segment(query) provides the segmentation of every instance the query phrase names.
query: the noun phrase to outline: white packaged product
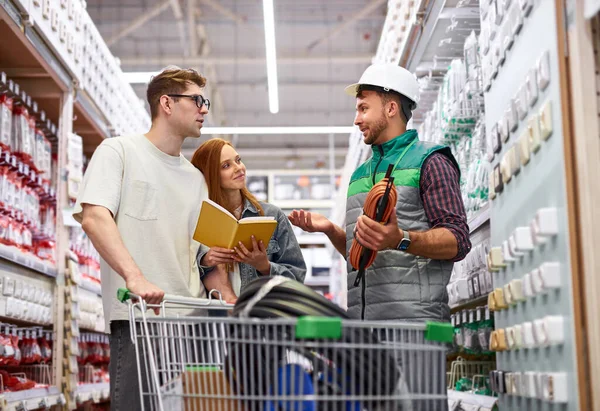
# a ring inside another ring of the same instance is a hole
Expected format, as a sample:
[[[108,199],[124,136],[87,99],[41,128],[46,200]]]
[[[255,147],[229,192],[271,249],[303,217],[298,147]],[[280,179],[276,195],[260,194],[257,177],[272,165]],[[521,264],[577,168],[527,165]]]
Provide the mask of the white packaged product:
[[[13,100],[8,95],[4,94],[0,94],[0,147],[5,150],[10,149],[11,141],[12,127],[13,105]]]
[[[28,113],[27,109],[22,106],[16,106],[13,110],[12,138],[11,147],[13,151],[18,153],[22,152],[23,141],[28,138],[29,128],[29,122]]]

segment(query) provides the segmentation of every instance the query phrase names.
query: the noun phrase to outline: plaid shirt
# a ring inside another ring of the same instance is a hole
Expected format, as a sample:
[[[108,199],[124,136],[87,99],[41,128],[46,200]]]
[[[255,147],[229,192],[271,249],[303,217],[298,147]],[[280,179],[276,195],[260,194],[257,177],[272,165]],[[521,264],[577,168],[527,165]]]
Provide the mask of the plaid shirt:
[[[420,182],[420,194],[426,214],[432,228],[446,228],[457,238],[458,252],[452,261],[456,262],[464,259],[471,249],[470,233],[459,184],[459,173],[455,166],[448,157],[440,153],[435,153],[426,159],[423,165]]]

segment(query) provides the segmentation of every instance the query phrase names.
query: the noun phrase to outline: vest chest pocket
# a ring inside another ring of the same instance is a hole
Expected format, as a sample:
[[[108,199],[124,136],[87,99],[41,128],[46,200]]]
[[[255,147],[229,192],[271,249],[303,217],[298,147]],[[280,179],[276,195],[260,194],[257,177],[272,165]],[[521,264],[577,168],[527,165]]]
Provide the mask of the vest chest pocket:
[[[138,220],[143,221],[157,220],[158,218],[157,189],[151,184],[145,181],[137,180],[133,180],[131,184],[126,188],[128,191],[128,198],[124,208],[124,213],[129,216]]]
[[[278,241],[274,239],[271,239],[268,244],[266,251],[267,255],[271,255],[279,252],[280,251],[280,247]]]

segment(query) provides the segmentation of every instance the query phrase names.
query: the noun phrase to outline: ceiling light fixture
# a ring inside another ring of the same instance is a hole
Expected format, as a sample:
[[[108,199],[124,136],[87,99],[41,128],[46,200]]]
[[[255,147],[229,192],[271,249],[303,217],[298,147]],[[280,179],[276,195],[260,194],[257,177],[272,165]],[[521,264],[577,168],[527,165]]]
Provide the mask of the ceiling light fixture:
[[[274,11],[273,0],[263,0],[264,31],[265,31],[266,58],[267,70],[269,105],[270,112],[274,114],[279,112],[278,88],[277,69],[274,20]]]
[[[303,126],[275,127],[266,126],[264,127],[202,127],[202,135],[219,135],[250,134],[254,135],[269,134],[349,134],[358,128],[351,126]]]

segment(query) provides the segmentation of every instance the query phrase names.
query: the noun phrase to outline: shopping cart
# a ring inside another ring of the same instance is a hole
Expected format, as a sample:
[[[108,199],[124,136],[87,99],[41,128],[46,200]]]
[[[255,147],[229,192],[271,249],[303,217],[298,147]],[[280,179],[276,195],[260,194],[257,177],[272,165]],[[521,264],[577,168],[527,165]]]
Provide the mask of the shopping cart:
[[[385,410],[447,410],[446,372],[446,343],[452,340],[453,330],[450,324],[431,323],[423,324],[354,321],[331,317],[309,317],[274,319],[240,318],[212,315],[234,307],[217,300],[167,296],[160,306],[161,316],[146,316],[146,309],[155,308],[123,289],[119,291],[119,299],[129,304],[132,341],[135,345],[142,406],[145,410],[302,411],[332,410],[343,411]],[[170,314],[167,310],[184,307],[206,310],[202,316],[180,316]]]

